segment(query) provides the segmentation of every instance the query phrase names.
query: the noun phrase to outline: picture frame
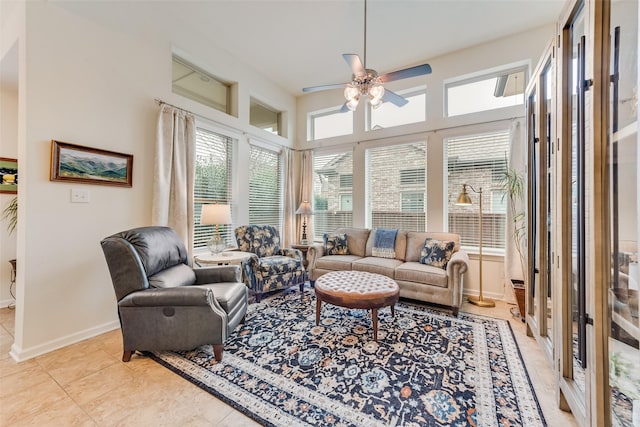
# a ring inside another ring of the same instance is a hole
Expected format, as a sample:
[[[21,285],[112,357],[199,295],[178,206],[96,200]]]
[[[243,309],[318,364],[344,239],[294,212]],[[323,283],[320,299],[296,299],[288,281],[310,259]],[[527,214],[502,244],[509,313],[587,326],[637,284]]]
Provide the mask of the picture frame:
[[[11,194],[17,194],[18,186],[18,164],[17,159],[10,158],[0,157],[0,193]]]
[[[132,187],[133,155],[105,150],[52,140],[51,145],[51,160],[50,181],[56,181],[115,186]]]

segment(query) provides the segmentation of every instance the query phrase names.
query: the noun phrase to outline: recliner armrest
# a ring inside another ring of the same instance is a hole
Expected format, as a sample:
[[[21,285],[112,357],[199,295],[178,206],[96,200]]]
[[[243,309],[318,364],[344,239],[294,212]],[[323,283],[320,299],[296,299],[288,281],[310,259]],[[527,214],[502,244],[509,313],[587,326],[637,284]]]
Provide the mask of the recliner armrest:
[[[194,286],[182,286],[184,287],[164,288],[152,288],[131,293],[118,302],[119,307],[146,307],[169,306],[211,306],[215,304],[215,300],[214,295],[211,289]]]
[[[225,266],[198,268],[194,269],[196,277],[195,285],[204,284],[226,282],[242,282],[240,266],[234,265],[228,265]]]

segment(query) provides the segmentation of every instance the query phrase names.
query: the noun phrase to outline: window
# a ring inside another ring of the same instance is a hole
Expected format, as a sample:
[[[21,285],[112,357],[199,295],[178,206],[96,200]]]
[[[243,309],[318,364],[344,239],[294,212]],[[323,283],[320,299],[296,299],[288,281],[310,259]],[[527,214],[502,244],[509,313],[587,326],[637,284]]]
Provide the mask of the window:
[[[479,194],[468,188],[468,193],[473,203],[469,206],[460,206],[455,204],[458,196],[462,190],[462,184],[468,184],[478,191],[482,188],[483,248],[504,249],[505,241],[506,201],[498,200],[502,194],[499,185],[500,176],[506,171],[509,148],[509,131],[505,131],[480,135],[466,136],[446,139],[448,170],[448,228],[450,232],[460,234],[462,246],[479,247]]]
[[[253,145],[251,145],[250,152],[249,177],[249,223],[256,224],[271,225],[280,228],[281,208],[281,158],[279,153],[271,150]]]
[[[524,91],[526,83],[525,67],[507,70],[482,76],[477,78],[461,80],[445,84],[446,108],[446,113],[448,117],[524,104]]]
[[[172,63],[172,91],[175,93],[228,114],[230,113],[230,107],[229,103],[230,93],[230,85],[219,80],[210,74],[174,55]]]
[[[325,110],[309,113],[308,118],[308,140],[315,140],[345,135],[349,135],[353,133],[353,111],[344,112],[340,112],[341,106]]]
[[[426,86],[396,92],[409,101],[406,105],[399,107],[389,102],[385,102],[376,109],[373,109],[370,104],[367,104],[367,130],[374,130],[393,127],[413,123],[424,122],[426,119]]]
[[[281,113],[250,97],[250,124],[266,131],[277,135],[281,135]]]
[[[424,192],[401,192],[401,212],[424,212]]]
[[[233,139],[200,127],[196,127],[196,149],[195,172],[194,199],[194,248],[205,248],[207,242],[212,236],[215,230],[215,226],[207,226],[199,225],[202,205],[215,203],[226,204],[232,204],[232,193],[231,189],[232,183],[232,161]],[[233,226],[229,225],[219,225],[219,232],[226,242],[231,244],[233,240]]]
[[[423,167],[418,169],[408,169],[400,170],[400,184],[404,186],[413,185],[420,185],[424,186],[425,182],[425,171]]]
[[[352,151],[320,155],[314,154],[313,192],[314,198],[313,204],[314,212],[314,240],[321,240],[324,233],[332,232],[336,229],[342,227],[350,227],[353,223],[353,216],[352,212],[353,202],[351,188],[346,189],[341,187],[340,177],[348,176],[352,177],[353,168]]]
[[[400,228],[411,231],[422,231],[426,230],[425,203],[425,197],[426,187],[424,181],[426,166],[426,142],[417,142],[407,144],[368,149],[366,153],[366,167],[368,211],[368,225],[373,228],[378,227]],[[423,176],[422,183],[418,185],[414,185],[411,192],[401,193],[403,177],[414,184],[419,180],[415,177]],[[414,172],[402,174],[401,167]],[[422,201],[418,202],[420,195],[422,196]]]
[[[340,187],[341,189],[346,188],[352,188],[353,176],[352,174],[344,174],[340,175]]]

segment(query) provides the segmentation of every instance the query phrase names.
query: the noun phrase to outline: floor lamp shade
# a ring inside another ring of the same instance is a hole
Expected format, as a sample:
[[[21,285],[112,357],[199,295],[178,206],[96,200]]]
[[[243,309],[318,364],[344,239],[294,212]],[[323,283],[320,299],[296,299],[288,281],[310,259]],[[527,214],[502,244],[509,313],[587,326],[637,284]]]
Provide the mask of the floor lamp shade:
[[[200,225],[215,225],[215,232],[211,240],[208,241],[207,245],[212,254],[217,254],[223,251],[226,246],[225,242],[221,237],[219,233],[219,225],[224,225],[232,223],[230,208],[230,205],[216,204],[206,204],[202,206],[200,220]]]
[[[477,297],[473,296],[469,296],[468,299],[470,303],[481,307],[494,307],[495,303],[493,300],[483,297],[483,272],[482,268],[483,264],[482,251],[483,243],[483,224],[482,201],[482,190],[481,186],[477,191],[470,184],[463,184],[463,188],[457,199],[456,205],[471,205],[472,203],[471,199],[467,191],[467,186],[475,193],[479,194],[479,294]]]

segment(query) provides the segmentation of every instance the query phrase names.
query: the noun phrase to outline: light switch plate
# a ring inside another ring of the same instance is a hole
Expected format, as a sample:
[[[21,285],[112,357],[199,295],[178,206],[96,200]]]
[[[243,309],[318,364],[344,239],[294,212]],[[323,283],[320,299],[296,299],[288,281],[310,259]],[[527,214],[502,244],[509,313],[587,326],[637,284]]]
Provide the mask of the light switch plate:
[[[90,195],[89,190],[85,189],[71,189],[71,202],[74,203],[89,203],[90,199]]]

